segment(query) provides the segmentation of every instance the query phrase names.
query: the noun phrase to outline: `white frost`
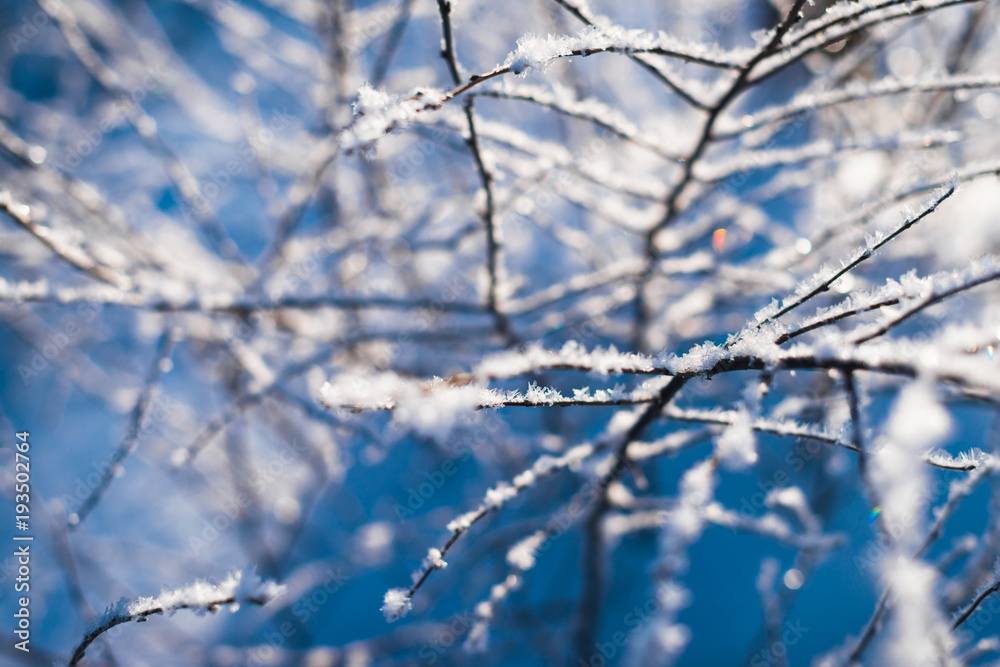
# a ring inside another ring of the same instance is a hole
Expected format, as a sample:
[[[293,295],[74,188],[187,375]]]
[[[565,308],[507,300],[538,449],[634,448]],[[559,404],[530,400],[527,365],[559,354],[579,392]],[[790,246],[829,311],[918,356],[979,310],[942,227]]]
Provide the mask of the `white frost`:
[[[103,613],[94,616],[88,624],[85,634],[90,634],[110,625],[143,618],[147,615],[165,613],[170,614],[182,608],[192,609],[199,615],[217,611],[221,605],[229,605],[235,611],[243,603],[264,604],[283,593],[285,588],[273,582],[260,579],[251,567],[246,573],[236,570],[220,583],[216,584],[200,580],[186,586],[175,589],[164,588],[157,596],[148,596],[131,599],[123,597],[116,603],[107,607]]]
[[[385,593],[381,609],[385,617],[388,622],[393,622],[405,616],[412,607],[412,603],[409,597],[406,589],[398,588],[393,588]]]
[[[757,462],[756,439],[753,428],[753,419],[748,410],[742,406],[734,415],[732,424],[726,428],[716,442],[716,450],[722,462],[729,468],[735,470],[745,469]]]

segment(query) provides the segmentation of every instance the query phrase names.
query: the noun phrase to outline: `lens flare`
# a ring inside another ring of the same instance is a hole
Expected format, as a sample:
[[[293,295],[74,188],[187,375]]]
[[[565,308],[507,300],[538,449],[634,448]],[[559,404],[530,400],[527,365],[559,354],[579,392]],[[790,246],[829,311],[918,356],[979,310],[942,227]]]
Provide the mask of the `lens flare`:
[[[721,252],[724,247],[727,232],[725,228],[720,228],[715,230],[712,236],[712,247],[717,252]]]

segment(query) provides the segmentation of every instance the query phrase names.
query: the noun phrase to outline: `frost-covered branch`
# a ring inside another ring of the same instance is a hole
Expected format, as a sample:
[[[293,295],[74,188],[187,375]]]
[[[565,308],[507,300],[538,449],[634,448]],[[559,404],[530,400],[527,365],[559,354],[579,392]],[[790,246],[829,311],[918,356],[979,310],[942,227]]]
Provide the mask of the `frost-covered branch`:
[[[878,326],[876,330],[854,339],[852,344],[862,344],[881,336],[920,312],[955,295],[993,281],[1000,280],[1000,259],[994,256],[989,256],[977,261],[967,270],[932,277],[930,289],[921,294],[919,299],[897,314],[893,314],[886,323]]]
[[[867,240],[866,248],[855,251],[852,257],[843,263],[840,269],[830,272],[830,276],[823,278],[816,276],[813,280],[814,286],[807,284],[800,286],[798,293],[794,298],[789,299],[774,313],[761,320],[758,326],[777,319],[799,307],[816,296],[830,289],[832,284],[862,263],[871,258],[883,247],[898,236],[935,211],[942,202],[953,194],[958,186],[957,181],[953,179],[951,185],[926,198],[923,202],[919,211],[908,215],[895,229],[887,234],[880,232]]]
[[[991,595],[1000,591],[1000,581],[995,581],[993,584],[987,587],[979,593],[973,601],[969,604],[967,608],[962,611],[954,621],[952,626],[953,630],[957,629],[969,619],[980,605]]]
[[[505,59],[504,67],[515,74],[522,74],[543,67],[552,60],[579,56],[583,57],[600,53],[655,54],[720,69],[738,69],[751,52],[745,50],[727,51],[712,45],[686,42],[663,33],[655,35],[639,30],[629,30],[616,26],[603,27],[588,27],[575,36],[550,36],[543,38],[528,34],[518,40],[517,48]]]
[[[503,482],[487,491],[485,497],[478,508],[459,516],[450,522],[447,527],[451,534],[441,547],[431,549],[421,569],[413,573],[414,584],[407,589],[391,589],[384,598],[383,611],[388,621],[393,621],[405,615],[411,607],[410,599],[423,586],[434,571],[447,565],[442,559],[460,538],[474,525],[491,513],[498,510],[526,489],[543,479],[557,472],[577,465],[603,448],[589,444],[581,444],[559,457],[545,455],[536,460],[530,469],[523,471],[509,483]]]
[[[648,150],[657,155],[669,160],[678,160],[680,156],[662,147],[658,138],[642,132],[618,110],[605,104],[598,99],[590,98],[581,100],[575,99],[571,91],[558,85],[548,88],[524,84],[516,85],[509,84],[502,87],[496,87],[476,93],[477,96],[508,100],[523,101],[549,109],[568,117],[586,121],[610,132],[622,139]]]
[[[790,32],[787,43],[755,72],[749,80],[752,84],[763,80],[796,63],[808,54],[829,46],[873,26],[879,26],[898,19],[904,19],[954,6],[976,2],[981,0],[883,0],[870,3],[838,3],[838,9],[802,25],[799,30]]]
[[[936,519],[933,525],[921,541],[914,542],[917,546],[910,558],[919,560],[942,535],[944,526],[953,515],[962,501],[981,483],[997,471],[997,466],[994,461],[980,468],[970,476],[952,484],[944,504],[934,512]],[[871,617],[850,652],[849,656],[844,664],[855,664],[863,654],[881,627],[881,619],[892,606],[894,587],[891,582],[884,590]]]
[[[694,108],[703,109],[707,108],[707,104],[697,97],[697,93],[690,89],[672,72],[640,54],[626,52],[625,55],[638,64]],[[575,2],[571,0],[553,0],[569,12],[586,26],[594,28],[611,23],[604,17],[595,15],[590,9],[587,2]]]
[[[178,589],[163,589],[158,596],[132,599],[123,598],[92,619],[86,628],[84,637],[75,649],[69,663],[70,667],[77,665],[82,660],[89,645],[103,633],[118,625],[132,621],[141,622],[153,615],[172,613],[179,610],[190,609],[201,615],[207,612],[213,613],[225,606],[230,606],[234,612],[243,604],[263,606],[282,593],[283,587],[269,581],[263,581],[251,570],[246,573],[236,570],[218,585],[200,581]]]
[[[0,208],[12,219],[45,245],[60,258],[77,269],[95,279],[124,290],[131,288],[132,281],[119,271],[100,262],[84,249],[71,234],[61,233],[49,227],[39,224],[32,219],[31,209],[28,205],[15,201],[11,193],[4,189],[0,194]]]
[[[484,158],[483,151],[477,132],[477,123],[474,110],[474,97],[468,96],[464,105],[464,111],[468,132],[467,142],[475,162],[485,195],[485,207],[482,215],[486,238],[486,267],[489,283],[487,291],[486,309],[493,315],[497,329],[504,336],[510,339],[510,326],[506,316],[500,309],[500,299],[502,267],[501,262],[501,231],[498,226],[493,184],[494,177]],[[459,84],[462,78],[460,66],[457,59],[451,17],[451,0],[437,0],[442,26],[444,47],[441,55],[446,61],[454,84]]]
[[[971,637],[1000,543],[995,411],[1000,407],[997,190],[1000,100],[998,4],[960,0],[773,0],[772,5],[591,0],[492,3],[395,1],[122,3],[9,0],[10,25],[0,57],[0,176],[8,193],[0,197],[0,314],[7,383],[0,420],[14,434],[47,416],[36,507],[54,511],[56,568],[33,568],[32,604],[49,609],[67,599],[85,619],[88,601],[147,586],[150,575],[180,582],[238,552],[290,587],[282,605],[192,646],[189,660],[363,662],[452,661],[461,638],[487,667],[536,647],[543,663],[595,662],[610,640],[623,664],[663,664],[745,650],[744,662],[825,665],[855,661],[959,664],[992,649],[990,638]],[[829,624],[807,642],[785,642],[785,623],[812,626],[839,601],[807,592],[832,550],[872,574],[878,603],[857,637],[831,637]],[[152,614],[266,600],[227,581],[112,606],[84,636]],[[683,608],[690,603],[765,612],[746,648]],[[140,636],[115,639],[115,660],[128,665],[144,659],[145,644],[170,642],[169,628],[153,622]],[[124,435],[102,463],[84,448],[64,456],[59,446],[116,423]],[[723,556],[754,553],[724,576],[757,575],[757,586],[705,586]],[[989,522],[945,546],[942,535],[980,510],[963,500],[988,496]],[[46,626],[32,627],[32,655],[68,654],[75,648]],[[393,624],[361,628],[366,639],[329,646],[344,622],[368,624],[377,606]],[[611,618],[623,596],[642,605],[642,617]],[[825,658],[807,654],[825,641],[841,646]],[[863,493],[867,521],[849,517]],[[157,503],[132,502],[150,488]]]
[[[1000,75],[952,75],[947,76],[898,79],[886,79],[869,82],[854,82],[841,89],[802,93],[787,104],[768,108],[743,117],[740,121],[731,120],[713,134],[713,139],[721,140],[733,138],[771,124],[783,123],[805,113],[814,113],[819,110],[844,103],[869,100],[876,97],[898,95],[910,93],[938,92],[1000,88]]]

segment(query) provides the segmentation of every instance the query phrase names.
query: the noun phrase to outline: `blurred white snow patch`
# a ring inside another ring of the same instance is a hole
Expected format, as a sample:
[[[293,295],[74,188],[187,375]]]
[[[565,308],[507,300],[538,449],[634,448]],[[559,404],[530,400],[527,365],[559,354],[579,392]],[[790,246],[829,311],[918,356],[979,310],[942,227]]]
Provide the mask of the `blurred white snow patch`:
[[[325,373],[322,367],[317,364],[315,364],[310,367],[305,376],[307,388],[311,398],[315,401],[320,402],[323,396],[321,388],[325,386]]]
[[[110,392],[108,404],[119,414],[125,414],[133,409],[139,396],[139,389],[132,387],[117,387]]]
[[[340,664],[341,653],[340,649],[329,647],[317,647],[307,649],[303,651],[303,667],[333,667]],[[343,664],[350,664],[346,659]]]
[[[509,351],[498,353],[484,359],[477,367],[475,371],[476,376],[484,379],[491,378],[507,378],[528,373],[534,370],[562,366],[570,367],[605,375],[639,371],[652,371],[654,367],[653,360],[641,354],[618,351],[613,345],[605,349],[597,348],[589,352],[578,341],[567,341],[559,351],[549,350],[537,344],[532,344],[522,351]]]
[[[931,499],[928,471],[923,459],[926,451],[939,444],[949,433],[951,426],[950,416],[937,400],[932,385],[925,379],[919,379],[902,390],[894,403],[882,441],[884,445],[875,458],[872,473],[872,481],[879,490],[885,524],[893,526],[898,548],[911,551],[917,549],[922,538],[925,510]]]
[[[912,47],[903,45],[899,45],[892,48],[889,52],[887,59],[887,63],[892,75],[898,79],[903,79],[915,76],[919,74],[923,63],[923,59],[918,51]]]
[[[988,92],[977,96],[975,104],[977,110],[984,119],[993,119],[1000,107],[1000,96],[994,93]]]
[[[610,436],[626,433],[635,424],[645,406],[639,406],[630,410],[624,410],[617,412],[611,417],[605,430],[605,433]]]
[[[364,375],[347,372],[337,375],[322,386],[320,392],[323,402],[330,408],[345,408],[355,410],[369,410],[390,409],[395,406],[399,396],[412,390],[413,381],[398,376],[391,371],[374,375]]]
[[[482,653],[488,650],[489,646],[489,625],[485,622],[477,622],[470,631],[463,645],[463,649],[470,654]],[[480,606],[485,605],[488,607],[488,603],[480,603]],[[481,612],[477,607],[477,613]]]
[[[446,525],[446,530],[453,532],[466,530],[471,526],[473,521],[478,515],[478,511],[474,510],[457,517]]]
[[[296,523],[301,515],[301,507],[296,498],[290,495],[282,495],[274,502],[273,513],[277,521],[283,524],[288,525]]]
[[[817,360],[822,362],[827,361],[838,360],[850,349],[840,332],[830,331],[822,331],[815,337],[814,350],[814,355]]]
[[[790,590],[798,590],[804,584],[804,576],[802,572],[795,568],[791,568],[783,575],[783,584]]]
[[[940,609],[936,589],[938,574],[936,569],[928,564],[905,557],[886,559],[883,564],[883,574],[898,598],[889,622],[888,664],[907,665],[937,664],[942,665],[959,664],[951,660],[956,645],[950,627]]]
[[[689,468],[682,477],[680,485],[681,502],[697,506],[704,506],[713,498],[715,485],[714,464],[709,458]]]
[[[345,150],[363,149],[369,147],[386,134],[396,128],[405,126],[420,112],[432,108],[441,102],[444,93],[438,90],[425,88],[413,91],[409,96],[403,98],[372,87],[367,81],[358,92],[358,99],[353,105],[355,116],[351,126],[341,134],[341,148]]]
[[[696,505],[684,504],[670,513],[669,518],[670,531],[668,540],[670,544],[679,546],[695,541],[701,534],[704,524],[703,509]],[[686,558],[671,557],[672,569],[681,570],[686,563]]]
[[[742,406],[735,414],[733,421],[722,433],[716,443],[716,451],[722,463],[730,470],[744,470],[757,462],[756,439],[753,429],[753,419],[746,407]]]
[[[439,438],[448,437],[460,414],[494,404],[498,398],[497,393],[476,385],[454,385],[439,377],[428,381],[420,381],[400,376],[391,371],[368,376],[348,372],[336,376],[322,386],[320,392],[323,403],[328,407],[360,411],[369,410],[392,410],[396,421],[412,427],[424,435]]]
[[[449,435],[459,415],[476,410],[490,392],[477,386],[448,386],[444,380],[435,377],[425,391],[410,394],[401,398],[393,416],[399,421],[409,425],[425,435],[442,439]]]
[[[660,535],[661,543],[662,559],[670,561],[672,569],[679,570],[686,566],[686,558],[683,553],[687,546],[695,542],[702,533],[705,521],[704,511],[714,497],[715,481],[715,462],[711,459],[707,459],[685,471],[679,485],[679,501],[676,508],[670,512]]]
[[[518,492],[518,488],[511,485],[505,482],[499,482],[496,487],[487,489],[484,499],[484,504],[489,507],[494,508],[499,508],[507,501],[516,496]]]
[[[393,525],[384,521],[375,521],[359,528],[354,536],[355,548],[352,552],[352,557],[356,562],[371,565],[378,565],[389,561],[392,554],[392,544],[395,533]]]
[[[951,429],[951,416],[938,400],[930,383],[926,381],[919,381],[906,387],[901,391],[890,417],[888,427],[890,435],[896,442],[908,442],[907,448],[924,450],[934,446],[947,436]]]
[[[934,224],[945,226],[949,224],[949,220],[962,220],[961,233],[946,233],[947,227],[939,231],[946,235],[947,243],[938,244],[935,248],[940,264],[948,267],[967,262],[969,258],[979,256],[987,249],[1000,247],[1000,227],[997,223],[996,213],[1000,208],[1000,191],[995,180],[983,179],[962,184],[961,190],[954,195],[948,204],[950,216],[937,220],[933,220]]]
[[[690,603],[690,593],[683,587],[671,581],[666,581],[658,583],[655,599],[656,604],[653,618],[636,633],[635,639],[622,664],[643,667],[650,664],[672,664],[675,658],[681,655],[691,639],[691,633],[688,627],[676,622],[676,617],[679,611]]]
[[[767,557],[762,560],[760,570],[755,582],[759,597],[765,599],[773,595],[774,587],[780,567],[780,562],[775,558],[771,557]]]
[[[781,506],[796,510],[808,509],[808,505],[804,494],[800,488],[796,486],[776,488],[767,494],[765,500],[765,504],[769,507]]]
[[[546,538],[546,531],[538,531],[516,543],[509,549],[506,555],[506,560],[511,566],[516,567],[524,571],[532,569],[535,566],[537,550],[544,542]]]
[[[636,499],[627,486],[618,481],[614,481],[607,488],[606,492],[609,503],[614,507],[627,508],[634,507]]]
[[[40,299],[48,295],[50,291],[48,281],[43,278],[33,282],[23,281],[14,283],[6,281],[3,277],[0,277],[0,298],[7,302],[19,302],[26,299],[36,298]]]
[[[241,366],[249,373],[252,379],[249,385],[251,391],[257,392],[273,384],[276,376],[258,350],[234,337],[230,344],[230,349],[240,362]]]
[[[654,327],[650,334],[649,343],[653,349],[664,347],[668,344],[668,338],[664,332],[676,323],[680,323],[680,331],[691,334],[704,328],[704,314],[711,306],[716,296],[715,291],[709,286],[694,286],[680,295],[667,306],[660,321],[664,326]]]
[[[385,593],[381,609],[387,622],[393,622],[405,616],[412,607],[412,603],[406,589],[400,588],[393,588]]]
[[[691,636],[690,630],[686,626],[679,624],[658,622],[654,628],[654,640],[657,647],[664,655],[679,656],[690,640]]]

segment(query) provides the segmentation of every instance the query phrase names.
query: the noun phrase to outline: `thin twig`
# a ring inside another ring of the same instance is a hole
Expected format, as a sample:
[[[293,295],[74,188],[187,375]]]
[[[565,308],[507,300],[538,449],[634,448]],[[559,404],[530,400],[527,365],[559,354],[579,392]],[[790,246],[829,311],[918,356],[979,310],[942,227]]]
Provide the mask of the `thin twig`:
[[[83,501],[79,509],[69,518],[68,529],[75,532],[86,518],[97,505],[115,477],[119,468],[136,448],[140,432],[145,428],[144,424],[160,379],[166,368],[176,340],[176,335],[172,325],[168,325],[160,337],[154,357],[138,399],[132,411],[126,436],[117,449],[107,462],[101,473],[100,481]]]

